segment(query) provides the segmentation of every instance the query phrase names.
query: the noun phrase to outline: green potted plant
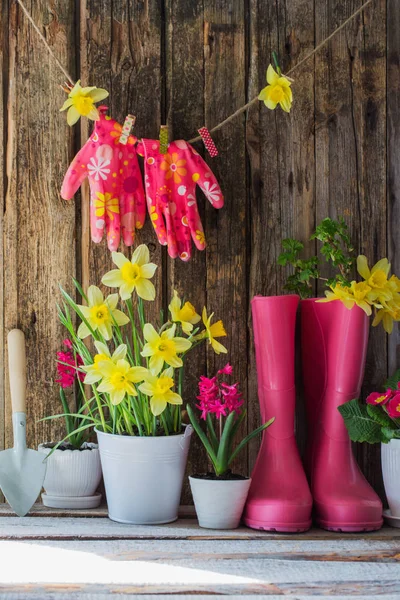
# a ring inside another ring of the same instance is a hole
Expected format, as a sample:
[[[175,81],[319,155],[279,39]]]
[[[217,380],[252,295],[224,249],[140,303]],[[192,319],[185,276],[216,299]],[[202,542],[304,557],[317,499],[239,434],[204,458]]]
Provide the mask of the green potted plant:
[[[263,431],[273,423],[274,417],[248,435],[235,446],[235,439],[247,412],[243,408],[243,400],[238,383],[229,384],[222,378],[232,376],[232,368],[229,363],[212,378],[201,376],[199,382],[198,409],[201,413],[200,418],[205,422],[206,428],[204,432],[192,407],[188,403],[187,410],[192,426],[203,444],[213,468],[213,472],[196,474],[189,477],[190,484],[200,527],[215,529],[235,529],[239,524],[251,482],[251,478],[232,473],[231,467],[234,460],[252,438]]]
[[[82,421],[75,433],[94,428],[97,434],[110,519],[121,522],[140,524],[166,523],[176,519],[192,428],[182,422],[182,390],[185,356],[200,344],[208,342],[216,353],[225,353],[227,349],[215,338],[227,336],[221,320],[212,324],[213,315],[208,316],[205,306],[201,317],[190,302],[183,302],[175,291],[169,307],[169,318],[165,320],[162,313],[158,322],[153,324],[147,321],[145,304],[155,300],[156,292],[151,280],[158,266],[150,262],[149,250],[146,245],[139,245],[130,260],[121,253],[113,252],[112,259],[117,268],[104,275],[101,282],[106,286],[118,288],[122,308],[117,308],[119,300],[117,293],[105,297],[98,287],[90,286],[86,294],[77,281],[75,284],[85,303],[79,306],[66,291],[62,289],[63,303],[59,308],[59,317],[69,334],[75,352],[82,357],[83,364],[80,368],[85,374],[84,383],[90,386],[91,392],[85,399],[83,413],[75,415]],[[74,325],[73,314],[78,316],[80,323],[77,331]],[[84,340],[94,342],[87,345]]]
[[[355,442],[365,442],[370,444],[381,443],[381,456],[382,470],[385,490],[389,506],[388,510],[384,511],[384,515],[392,526],[400,527],[400,370],[397,370],[393,376],[387,379],[381,391],[372,392],[366,399],[365,403],[357,399],[353,399],[338,408],[343,418],[351,440]]]
[[[60,400],[63,408],[66,434],[65,438],[59,442],[44,443],[39,445],[39,451],[46,455],[47,468],[43,487],[45,491],[42,495],[43,504],[48,507],[77,509],[92,508],[98,506],[101,500],[101,494],[96,491],[100,482],[102,473],[98,445],[89,441],[87,430],[82,430],[80,426],[85,403],[82,382],[85,374],[79,369],[84,365],[81,356],[73,351],[71,340],[67,339],[63,341],[67,350],[57,352],[57,366]]]

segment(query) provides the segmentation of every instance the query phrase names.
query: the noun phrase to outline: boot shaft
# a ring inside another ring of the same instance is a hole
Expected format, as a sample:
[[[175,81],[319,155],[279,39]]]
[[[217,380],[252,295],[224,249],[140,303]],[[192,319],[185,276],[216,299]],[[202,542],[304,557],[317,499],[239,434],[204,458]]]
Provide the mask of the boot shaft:
[[[294,430],[295,390],[294,372],[295,350],[295,326],[299,297],[295,295],[267,297],[256,296],[252,301],[253,328],[257,370],[258,391],[262,421],[275,417],[275,421],[271,427],[265,431],[264,436],[271,436],[277,439],[283,439],[293,436]]]
[[[337,407],[347,401],[359,396],[363,379],[368,341],[369,319],[362,309],[355,305],[350,311],[339,300],[328,303],[321,303],[314,299],[301,301],[302,366],[307,416],[311,437],[316,427],[323,427],[325,431],[335,439],[347,439],[347,431]]]

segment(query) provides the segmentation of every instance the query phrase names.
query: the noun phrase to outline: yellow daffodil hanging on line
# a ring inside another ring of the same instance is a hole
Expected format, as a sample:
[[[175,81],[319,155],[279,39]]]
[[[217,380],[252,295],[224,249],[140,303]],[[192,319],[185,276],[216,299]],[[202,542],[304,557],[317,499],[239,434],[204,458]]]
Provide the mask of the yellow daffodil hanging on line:
[[[291,80],[286,76],[282,74],[275,58],[277,69],[277,72],[270,63],[267,70],[266,77],[268,85],[262,89],[258,97],[259,100],[264,102],[267,108],[274,110],[277,106],[279,104],[283,111],[290,113],[293,97],[291,87],[292,80]]]
[[[94,104],[108,97],[109,94],[107,90],[93,86],[89,87],[81,87],[79,79],[72,88],[63,88],[68,94],[68,98],[64,103],[60,110],[63,111],[68,109],[67,118],[68,125],[73,126],[82,115],[92,120],[99,120],[99,112]]]

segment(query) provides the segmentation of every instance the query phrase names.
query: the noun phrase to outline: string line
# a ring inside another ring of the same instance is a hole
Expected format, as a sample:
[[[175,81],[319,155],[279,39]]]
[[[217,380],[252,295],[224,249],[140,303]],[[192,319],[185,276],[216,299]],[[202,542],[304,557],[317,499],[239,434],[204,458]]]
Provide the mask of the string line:
[[[285,75],[290,75],[312,57],[353,20],[357,16],[361,13],[371,4],[373,0],[367,0],[327,37],[318,44],[304,57],[289,70]],[[56,56],[38,27],[22,0],[17,1],[24,13],[46,48],[48,52],[64,75],[72,86],[75,84],[74,80]],[[216,132],[230,122],[243,113],[258,101],[258,95],[239,108],[233,113],[210,130],[210,133]],[[202,140],[201,135],[190,139],[188,143],[194,143]],[[170,109],[171,112],[171,104]]]

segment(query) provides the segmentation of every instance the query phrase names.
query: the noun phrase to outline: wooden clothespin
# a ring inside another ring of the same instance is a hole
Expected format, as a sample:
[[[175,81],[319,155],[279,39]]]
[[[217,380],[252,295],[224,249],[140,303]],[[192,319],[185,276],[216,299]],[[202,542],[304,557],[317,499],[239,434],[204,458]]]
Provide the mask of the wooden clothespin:
[[[136,117],[130,114],[128,114],[125,119],[122,129],[122,132],[118,142],[121,144],[126,145],[129,136],[132,128],[135,125]]]
[[[162,154],[166,154],[167,153],[168,145],[168,126],[166,125],[162,125],[160,126],[159,139],[160,144],[159,148],[159,152]]]
[[[218,155],[218,151],[213,140],[212,139],[209,131],[205,126],[201,128],[198,131],[201,137],[208,152],[212,158],[216,157]]]

